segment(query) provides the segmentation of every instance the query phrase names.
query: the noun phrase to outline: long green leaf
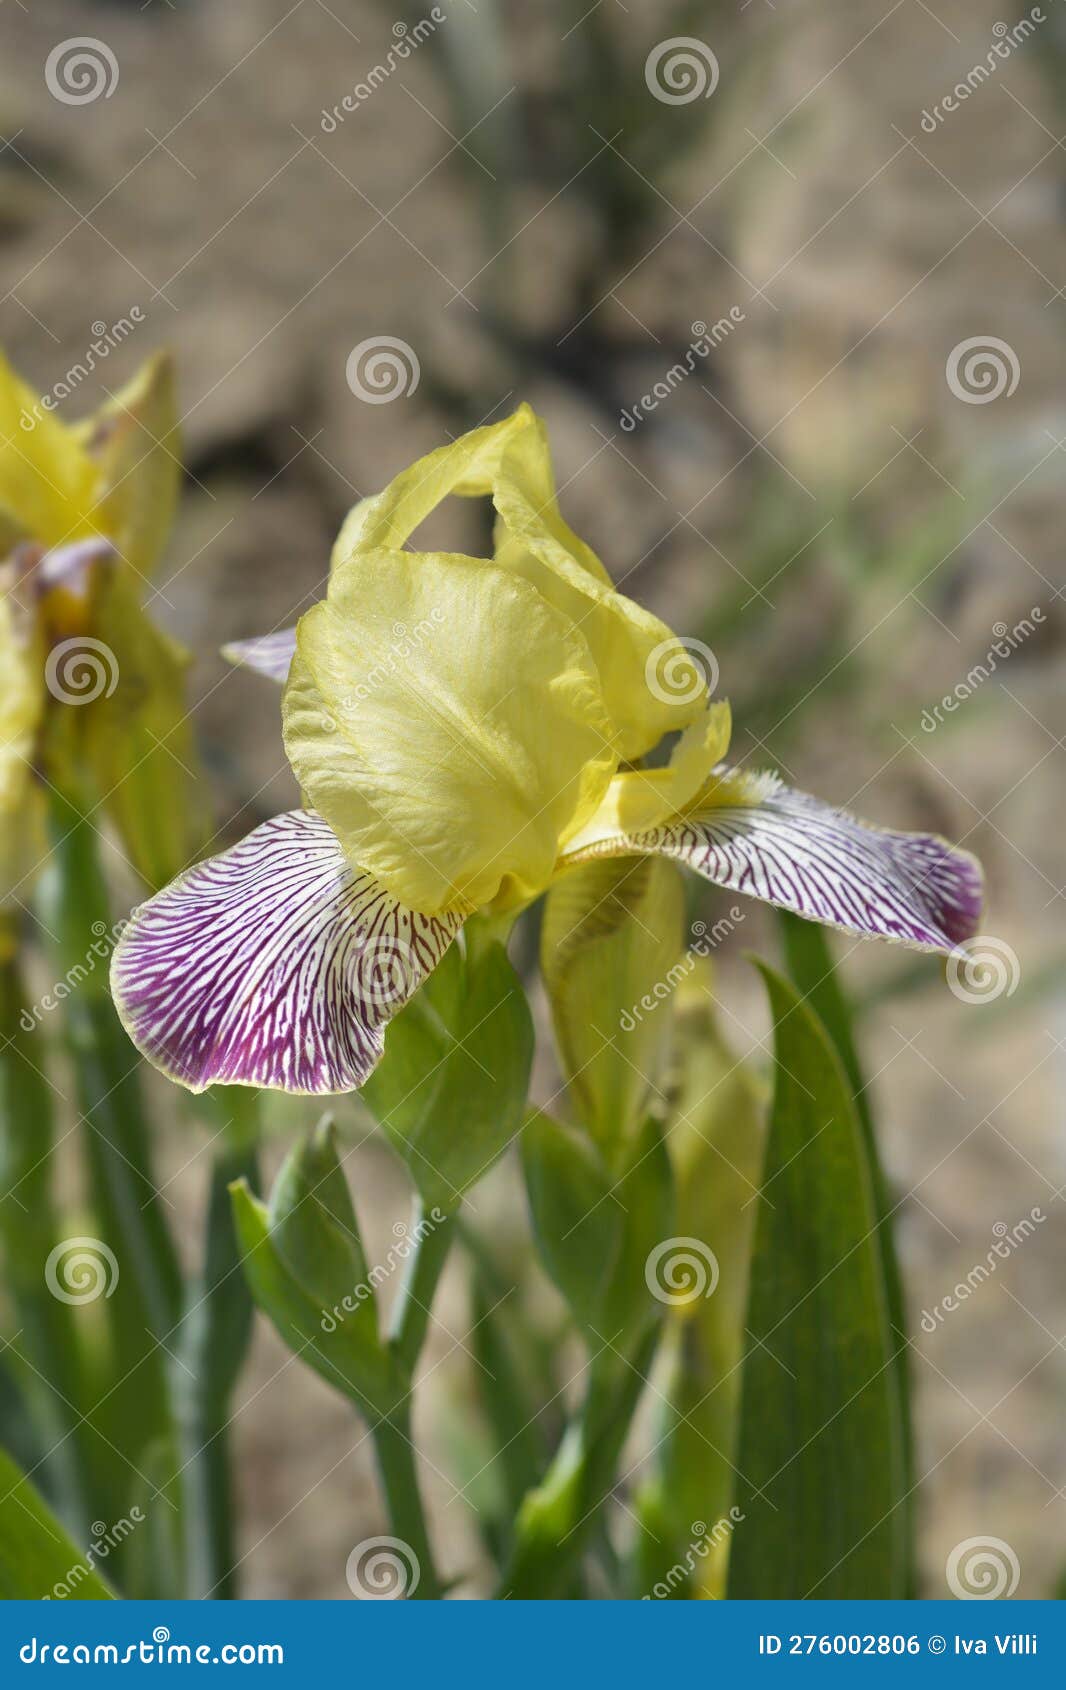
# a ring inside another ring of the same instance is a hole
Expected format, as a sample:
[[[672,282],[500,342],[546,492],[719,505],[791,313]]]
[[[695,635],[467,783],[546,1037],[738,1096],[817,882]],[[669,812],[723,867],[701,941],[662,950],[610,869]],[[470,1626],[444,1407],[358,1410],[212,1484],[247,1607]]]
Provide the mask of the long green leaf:
[[[740,1421],[736,1504],[740,1515],[731,1548],[728,1593],[731,1598],[888,1598],[906,1595],[906,1547],[904,1442],[873,1186],[865,1142],[846,1079],[821,1022],[779,975],[762,965],[775,1026],[775,1086],[751,1272]]]
[[[855,1041],[852,1009],[836,971],[825,928],[782,911],[780,917],[789,972],[803,999],[820,1018],[835,1047],[847,1077],[864,1140],[877,1219],[876,1239],[880,1250],[895,1357],[892,1371],[898,1394],[903,1446],[909,1596],[915,1594],[913,1485],[915,1480],[913,1433],[910,1406],[910,1359],[906,1341],[905,1299],[893,1228],[894,1204],[877,1145],[870,1092],[864,1077]]]
[[[78,1550],[32,1486],[6,1454],[0,1450],[0,1600],[39,1599],[55,1595],[79,1599],[109,1599],[113,1594],[93,1564],[100,1551]]]

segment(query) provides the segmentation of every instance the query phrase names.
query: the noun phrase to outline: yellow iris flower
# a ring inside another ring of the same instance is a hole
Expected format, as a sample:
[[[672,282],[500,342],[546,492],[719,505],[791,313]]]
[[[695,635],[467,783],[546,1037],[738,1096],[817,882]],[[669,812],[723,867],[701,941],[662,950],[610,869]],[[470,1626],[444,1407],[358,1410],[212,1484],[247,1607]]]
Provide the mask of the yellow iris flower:
[[[349,514],[334,549],[327,595],[292,629],[237,644],[227,654],[283,682],[283,742],[309,807],[265,823],[229,852],[193,868],[135,913],[113,961],[112,989],[132,1039],[163,1069],[194,1090],[220,1080],[327,1094],[361,1085],[382,1053],[385,1025],[436,964],[470,912],[517,910],[575,865],[603,855],[665,854],[713,881],[853,932],[944,951],[972,932],[980,905],[980,872],[971,859],[929,836],[882,832],[782,785],[776,778],[723,767],[731,727],[728,705],[711,701],[702,667],[664,623],[616,590],[598,558],[570,531],[559,510],[543,423],[527,408],[429,454]],[[492,558],[409,549],[421,525],[447,495],[491,496],[496,516]],[[667,734],[678,736],[665,766],[637,766]]]
[[[136,867],[151,884],[161,884],[190,858],[189,831],[177,813],[182,800],[180,765],[191,756],[181,694],[186,655],[144,613],[139,598],[171,528],[181,479],[173,371],[168,356],[151,358],[128,385],[86,420],[70,425],[58,415],[54,398],[37,396],[0,355],[0,905],[13,900],[40,855],[45,792],[39,773],[67,795],[107,804]]]

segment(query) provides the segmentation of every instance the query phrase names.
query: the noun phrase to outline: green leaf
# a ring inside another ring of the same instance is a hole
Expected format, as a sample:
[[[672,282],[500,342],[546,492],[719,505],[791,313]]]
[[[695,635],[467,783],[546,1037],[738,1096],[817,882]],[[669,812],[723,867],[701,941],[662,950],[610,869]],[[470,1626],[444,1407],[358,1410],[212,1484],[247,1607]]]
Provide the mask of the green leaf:
[[[402,1386],[387,1350],[377,1340],[371,1345],[363,1320],[357,1316],[363,1300],[353,1293],[350,1310],[342,1305],[338,1311],[315,1300],[291,1273],[272,1236],[268,1209],[252,1195],[244,1181],[237,1181],[231,1188],[235,1223],[244,1271],[256,1303],[266,1313],[291,1351],[366,1413],[389,1414],[398,1402]]]
[[[577,1129],[560,1124],[539,1111],[529,1117],[522,1138],[523,1167],[537,1247],[546,1270],[584,1330],[590,1334],[602,1328],[607,1297],[622,1245],[623,1214],[611,1192],[609,1176],[593,1143]]]
[[[117,567],[101,572],[93,606],[93,635],[110,649],[105,662],[112,685],[91,701],[83,711],[87,755],[101,802],[106,806],[135,869],[154,890],[165,885],[202,850],[209,834],[208,815],[197,770],[197,754],[186,693],[189,654],[151,620],[139,601],[140,584],[131,572]]]
[[[525,1111],[533,1046],[533,1026],[522,987],[501,943],[494,940],[462,950],[454,944],[424,986],[388,1028],[383,1059],[360,1093],[408,1168],[427,1209],[455,1210],[465,1193],[488,1170],[520,1130]]]
[[[289,1272],[309,1298],[328,1309],[359,1290],[363,1293],[350,1319],[365,1326],[373,1342],[377,1337],[376,1315],[368,1267],[349,1190],[337,1157],[335,1128],[327,1116],[309,1136],[291,1150],[275,1180],[268,1209],[272,1242]]]
[[[547,894],[541,936],[541,965],[561,1061],[579,1121],[605,1146],[626,1137],[641,1122],[662,1065],[670,1020],[666,1002],[686,968],[682,962],[684,901],[682,880],[676,865],[660,857],[597,860],[565,874]]]
[[[0,1449],[0,1600],[30,1599],[39,1600],[54,1594],[80,1600],[110,1599],[114,1594],[93,1564],[95,1557],[76,1547],[27,1478],[23,1476],[7,1454]]]
[[[762,964],[775,1026],[775,1086],[752,1264],[740,1420],[736,1503],[741,1517],[731,1545],[728,1594],[732,1598],[895,1598],[906,1594],[904,1446],[874,1195],[866,1145],[843,1072],[821,1023],[780,976]]]
[[[801,996],[819,1018],[833,1043],[844,1068],[864,1140],[877,1223],[876,1240],[879,1248],[895,1355],[892,1371],[898,1396],[903,1442],[906,1532],[908,1560],[908,1595],[915,1595],[914,1498],[915,1471],[910,1396],[910,1356],[906,1341],[907,1324],[902,1278],[895,1246],[893,1219],[895,1208],[878,1152],[869,1088],[864,1080],[853,1031],[853,1014],[834,965],[826,930],[818,924],[800,919],[788,912],[779,912],[789,971]]]
[[[619,1255],[610,1278],[603,1314],[602,1339],[626,1353],[643,1344],[649,1332],[659,1325],[665,1308],[651,1290],[653,1253],[676,1232],[676,1202],[673,1172],[661,1123],[648,1116],[624,1151],[611,1186],[613,1200],[618,1204],[623,1218]]]
[[[734,1498],[737,1424],[750,1258],[764,1148],[766,1101],[760,1081],[726,1044],[718,1028],[710,965],[706,963],[678,993],[677,1056],[667,1135],[678,1188],[678,1232],[706,1247],[719,1268],[713,1292],[680,1306],[666,1345],[669,1361],[656,1474],[640,1503],[639,1590],[663,1584],[675,1595],[722,1596],[729,1539],[728,1513]]]

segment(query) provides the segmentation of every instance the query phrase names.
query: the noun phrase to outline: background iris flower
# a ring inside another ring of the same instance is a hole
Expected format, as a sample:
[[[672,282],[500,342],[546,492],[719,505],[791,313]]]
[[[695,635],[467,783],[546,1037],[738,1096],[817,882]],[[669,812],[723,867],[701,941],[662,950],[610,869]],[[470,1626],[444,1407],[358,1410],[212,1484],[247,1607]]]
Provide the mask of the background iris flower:
[[[104,806],[119,830],[126,853],[141,876],[155,887],[166,882],[203,845],[202,802],[195,795],[189,767],[194,758],[183,696],[188,656],[149,616],[141,603],[172,526],[181,478],[173,368],[167,355],[150,358],[131,382],[88,419],[68,426],[0,358],[0,816],[0,901],[10,901],[41,856],[48,789],[80,810]]]
[[[349,514],[334,549],[328,593],[291,632],[244,643],[231,654],[285,681],[282,715],[286,750],[310,808],[271,819],[230,851],[192,868],[135,913],[112,963],[114,997],[131,1038],[157,1066],[195,1091],[220,1080],[318,1094],[358,1088],[383,1054],[385,1025],[436,965],[471,912],[515,913],[569,869],[595,857],[664,854],[720,885],[848,932],[946,952],[975,932],[982,898],[979,865],[934,836],[877,830],[766,775],[728,768],[729,706],[711,702],[700,667],[668,627],[615,589],[598,558],[569,530],[558,508],[544,426],[525,405],[503,422],[476,430],[420,460]],[[492,496],[497,516],[493,559],[404,549],[418,527],[450,493]],[[681,734],[665,767],[637,766],[672,732]]]

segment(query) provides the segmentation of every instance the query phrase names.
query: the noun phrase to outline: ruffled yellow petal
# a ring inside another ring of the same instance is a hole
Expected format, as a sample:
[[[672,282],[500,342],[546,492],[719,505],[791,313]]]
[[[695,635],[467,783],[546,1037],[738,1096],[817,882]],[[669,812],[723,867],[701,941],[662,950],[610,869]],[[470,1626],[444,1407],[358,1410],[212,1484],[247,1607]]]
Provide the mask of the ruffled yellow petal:
[[[485,496],[491,493],[498,473],[501,454],[513,434],[527,427],[533,413],[525,405],[503,422],[475,429],[420,459],[396,477],[381,494],[359,501],[348,514],[332,551],[331,569],[349,557],[357,549],[402,548],[420,524],[448,495]]]
[[[700,802],[714,782],[713,770],[727,754],[731,731],[731,714],[729,704],[723,701],[706,707],[701,718],[682,733],[667,766],[655,769],[622,771],[614,776],[597,810],[576,839],[570,841],[570,851],[583,850],[601,839],[649,830],[678,817]]]
[[[180,442],[173,362],[168,354],[158,354],[147,361],[133,378],[112,400],[74,430],[94,466],[92,518],[95,526],[111,540],[119,554],[139,575],[147,576],[160,557],[174,521],[181,482]]]
[[[584,639],[529,583],[486,562],[461,556],[379,549],[354,552],[332,575],[328,597],[302,619],[283,707],[286,751],[310,803],[333,826],[351,862],[367,870],[410,907],[425,914],[531,898],[548,884],[559,848],[592,816],[618,763],[595,664]]]
[[[30,387],[18,377],[0,353],[0,524],[9,540],[14,529],[21,537],[53,547],[97,531],[90,514],[96,473],[89,458],[73,434]]]
[[[496,561],[525,578],[582,630],[598,667],[604,695],[624,760],[634,760],[650,751],[666,733],[682,729],[702,715],[707,699],[706,684],[681,644],[664,623],[616,589],[594,553],[569,529],[558,509],[546,430],[543,422],[526,407],[515,416],[523,425],[514,429],[503,451],[493,495],[497,514]],[[680,663],[686,671],[675,688],[663,688],[657,680],[668,663]]]
[[[40,806],[32,770],[37,735],[43,711],[44,683],[41,644],[26,625],[10,592],[0,598],[0,907],[9,902],[21,879],[31,867],[41,845]]]
[[[347,516],[333,551],[332,568],[358,551],[378,546],[402,548],[433,509],[448,495],[492,496],[497,513],[494,561],[509,572],[526,580],[579,630],[593,655],[622,758],[632,761],[646,754],[666,733],[682,729],[702,715],[708,693],[702,676],[670,629],[659,619],[616,590],[607,571],[590,547],[571,530],[559,510],[545,425],[527,405],[522,405],[509,419],[473,431],[421,459],[397,477],[381,495],[361,501]],[[660,685],[662,674],[670,673],[671,685]]]

